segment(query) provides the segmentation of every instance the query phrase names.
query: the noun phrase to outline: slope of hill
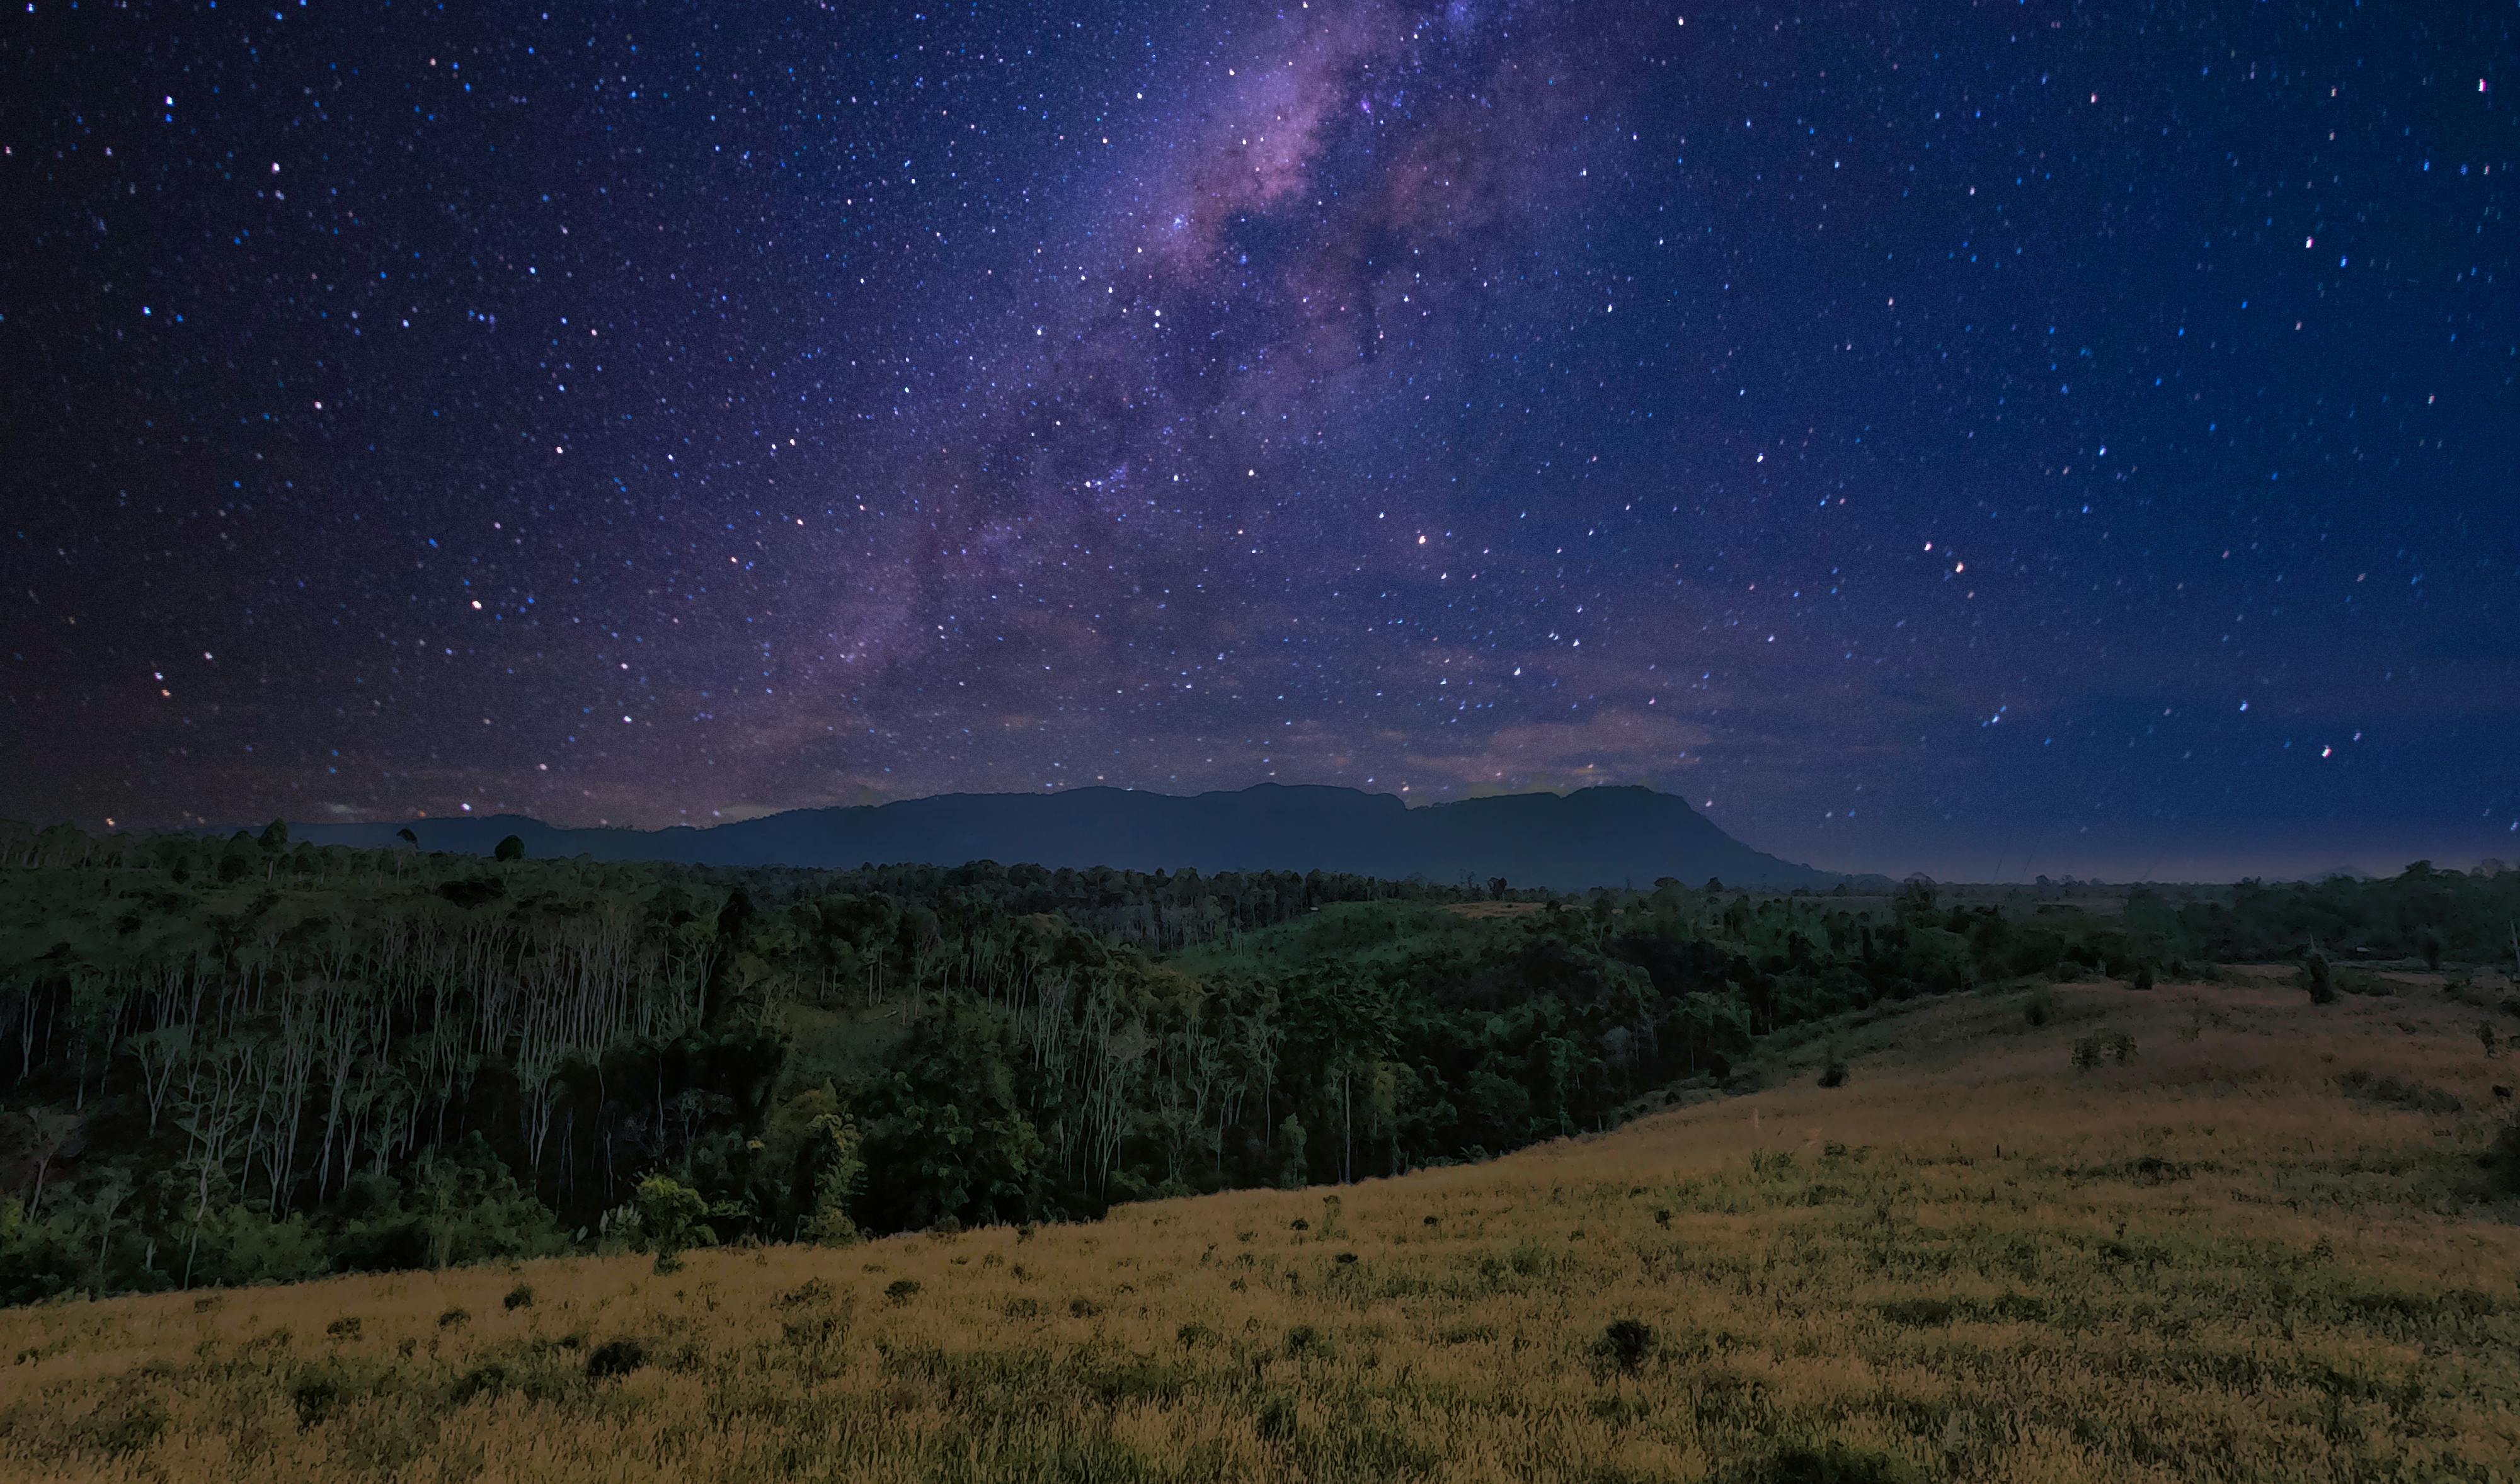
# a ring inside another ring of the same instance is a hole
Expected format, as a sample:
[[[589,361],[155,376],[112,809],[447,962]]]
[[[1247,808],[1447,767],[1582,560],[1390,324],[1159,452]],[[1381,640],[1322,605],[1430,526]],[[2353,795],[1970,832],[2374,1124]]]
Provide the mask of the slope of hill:
[[[532,856],[668,861],[720,866],[853,867],[866,863],[959,864],[979,859],[1058,867],[1216,872],[1312,871],[1452,882],[1504,877],[1515,886],[1576,891],[1596,886],[1648,886],[1660,877],[1775,889],[1831,886],[1845,877],[1760,853],[1732,838],[1676,797],[1641,787],[1598,787],[1564,795],[1532,793],[1408,807],[1395,795],[1328,787],[1266,785],[1186,797],[1100,787],[1041,794],[950,794],[875,806],[799,810],[703,829],[629,830],[559,828],[517,816],[422,820],[409,825],[425,849],[488,854],[504,835],[517,833]],[[400,825],[292,825],[297,836],[324,844],[389,845]]]
[[[1251,1192],[1128,1206],[1100,1223],[900,1237],[849,1248],[718,1248],[660,1273],[645,1258],[584,1259],[0,1312],[0,1348],[17,1357],[0,1408],[0,1474],[56,1479],[444,1479],[1259,1480],[2500,1479],[2520,1453],[2520,1206],[2476,1164],[2500,1120],[2474,1014],[2430,975],[2326,1007],[2270,984],[2055,988],[2033,1026],[2018,991],[1883,1005],[1771,1056],[1775,1091],[1683,1106],[1609,1135],[1333,1191]],[[1852,1077],[1825,1089],[1810,1073],[1842,1057]]]

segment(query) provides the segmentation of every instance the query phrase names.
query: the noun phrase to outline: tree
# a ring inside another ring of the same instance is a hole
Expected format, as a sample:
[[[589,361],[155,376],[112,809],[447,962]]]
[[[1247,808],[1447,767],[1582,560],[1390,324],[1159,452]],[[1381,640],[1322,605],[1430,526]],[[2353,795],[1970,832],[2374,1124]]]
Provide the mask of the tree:
[[[395,838],[410,846],[417,847],[418,839],[414,831],[408,827],[402,827],[395,832]]]
[[[709,1204],[699,1192],[661,1173],[642,1179],[636,1192],[641,1242],[657,1255],[659,1269],[666,1269],[683,1249],[713,1238],[701,1223]]]
[[[812,1179],[810,1210],[801,1227],[805,1238],[827,1246],[846,1245],[859,1239],[859,1230],[846,1211],[847,1202],[856,1192],[865,1173],[858,1130],[844,1115],[829,1113],[817,1115],[809,1126],[811,1157],[816,1166]]]
[[[30,1153],[35,1163],[35,1179],[27,1209],[29,1220],[39,1215],[51,1165],[67,1150],[77,1132],[79,1119],[73,1114],[60,1109],[39,1107],[28,1111],[25,1116]]]
[[[512,833],[502,838],[494,848],[494,859],[501,863],[513,863],[523,859],[525,852],[524,844],[519,835]]]
[[[258,839],[258,843],[266,852],[286,849],[290,843],[290,833],[288,824],[283,820],[275,819],[265,827]]]

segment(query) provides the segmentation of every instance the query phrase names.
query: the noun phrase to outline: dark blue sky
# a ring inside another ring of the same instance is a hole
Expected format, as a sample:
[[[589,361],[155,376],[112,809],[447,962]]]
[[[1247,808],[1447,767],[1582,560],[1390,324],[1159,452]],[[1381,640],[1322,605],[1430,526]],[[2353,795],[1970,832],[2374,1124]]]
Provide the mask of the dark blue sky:
[[[0,813],[95,826],[503,810],[648,825],[944,790],[1336,782],[1430,798],[1612,781],[1671,788],[1760,848],[1824,865],[1983,878],[2092,873],[2199,877],[2520,854],[2520,316],[2514,302],[2514,4],[1458,4],[482,7],[37,3],[0,18]]]

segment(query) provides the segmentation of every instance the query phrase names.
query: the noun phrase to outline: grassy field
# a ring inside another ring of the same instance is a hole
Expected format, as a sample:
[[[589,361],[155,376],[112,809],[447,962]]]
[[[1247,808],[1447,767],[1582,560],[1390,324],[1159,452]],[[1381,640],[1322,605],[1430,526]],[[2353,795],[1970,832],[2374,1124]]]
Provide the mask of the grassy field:
[[[1772,1090],[1662,1113],[1608,1136],[1337,1191],[1248,1192],[1128,1207],[1097,1225],[905,1237],[857,1247],[702,1250],[670,1275],[622,1257],[0,1312],[0,1475],[11,1479],[955,1480],[1988,1480],[2512,1478],[2520,1442],[2520,1206],[2489,1192],[2476,1160],[2506,1114],[2473,1009],[2408,975],[2396,993],[2318,1007],[2273,980],[2135,991],[2083,983],[2048,990],[2034,1026],[2022,991],[1945,998],[1803,1036],[1767,1067]]]

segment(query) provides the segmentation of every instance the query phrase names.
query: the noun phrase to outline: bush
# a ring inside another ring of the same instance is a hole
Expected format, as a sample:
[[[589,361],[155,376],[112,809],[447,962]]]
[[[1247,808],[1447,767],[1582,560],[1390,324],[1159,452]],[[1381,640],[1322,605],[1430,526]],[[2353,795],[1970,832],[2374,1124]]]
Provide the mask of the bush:
[[[2053,1018],[2054,1011],[2052,995],[2047,986],[2042,985],[2033,988],[2024,1002],[2023,1012],[2025,1023],[2034,1028],[2044,1027]]]
[[[918,1281],[905,1278],[896,1280],[887,1285],[884,1291],[887,1299],[896,1305],[904,1305],[921,1291],[922,1285]]]
[[[2388,1074],[2376,1074],[2358,1067],[2339,1076],[2339,1086],[2349,1096],[2408,1110],[2436,1114],[2453,1114],[2461,1110],[2462,1103],[2454,1094],[2429,1085]]]
[[[2520,1195],[2520,1118],[2506,1121],[2498,1131],[2480,1161],[2488,1172],[2492,1184],[2501,1192]]]
[[[1841,1057],[1831,1056],[1827,1059],[1819,1078],[1819,1086],[1825,1089],[1834,1089],[1846,1085],[1849,1073],[1847,1064]]]
[[[1927,1297],[1912,1297],[1889,1301],[1878,1307],[1882,1316],[1894,1323],[1912,1327],[1929,1327],[1950,1325],[1958,1308],[1954,1301]]]
[[[2088,1071],[2098,1066],[2102,1057],[2102,1043],[2097,1036],[2078,1038],[2074,1043],[2071,1054],[2072,1065],[2079,1071]]]
[[[2306,959],[2300,976],[2300,982],[2314,1004],[2323,1005],[2334,1004],[2337,994],[2330,966],[2325,956],[2314,953]]]
[[[529,1283],[518,1283],[505,1295],[504,1304],[509,1311],[531,1307],[534,1301],[534,1290]]]
[[[1651,1354],[1656,1340],[1655,1332],[1647,1324],[1632,1318],[1623,1318],[1610,1323],[1593,1348],[1595,1356],[1623,1372],[1634,1373]]]
[[[1926,1476],[1901,1459],[1889,1454],[1831,1442],[1820,1446],[1790,1445],[1730,1477],[1745,1484],[1914,1484]]]
[[[643,1344],[634,1339],[623,1338],[606,1342],[591,1353],[586,1363],[585,1373],[589,1380],[600,1380],[624,1376],[642,1368],[648,1360]]]
[[[640,1181],[635,1194],[640,1241],[659,1256],[658,1272],[673,1271],[662,1263],[698,1242],[713,1239],[702,1220],[708,1212],[706,1199],[698,1192],[667,1176],[654,1174]]]
[[[322,1424],[337,1409],[342,1399],[339,1384],[328,1375],[317,1374],[301,1378],[292,1386],[290,1394],[302,1430]]]
[[[2130,986],[2137,991],[2147,991],[2156,987],[2156,971],[2150,961],[2141,961],[2135,966]]]

